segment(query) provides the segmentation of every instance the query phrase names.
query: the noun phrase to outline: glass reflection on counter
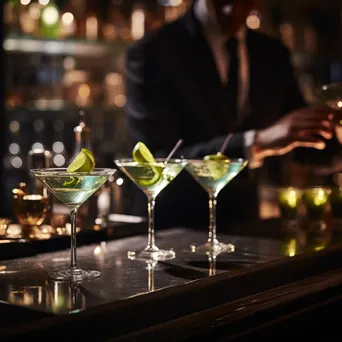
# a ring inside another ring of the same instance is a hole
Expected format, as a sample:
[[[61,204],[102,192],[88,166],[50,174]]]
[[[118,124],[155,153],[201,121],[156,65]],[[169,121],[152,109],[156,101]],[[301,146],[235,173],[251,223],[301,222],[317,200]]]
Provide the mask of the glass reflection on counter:
[[[331,230],[327,229],[322,230],[316,229],[312,230],[308,229],[301,229],[291,232],[288,232],[282,236],[280,243],[280,254],[285,256],[292,257],[300,254],[314,252],[318,252],[329,247],[329,246],[340,242],[340,238],[337,236],[334,237]]]
[[[155,289],[155,281],[154,283],[155,277],[155,273],[154,275],[156,264],[157,266],[157,261],[147,261],[147,266],[146,268],[148,272],[148,292],[153,292]]]
[[[283,255],[291,257],[296,256],[294,255],[298,254],[298,239],[296,238],[292,238],[288,239],[284,239],[281,243],[280,251],[281,255]]]
[[[9,289],[8,298],[9,303],[16,305],[25,306],[41,306],[43,302],[43,290],[42,286],[30,286],[24,287],[12,285],[9,285]]]
[[[318,252],[325,249],[331,244],[332,240],[332,234],[329,230],[326,230],[322,231],[311,231],[307,232],[306,238],[306,242],[304,252]]]
[[[303,230],[299,228],[299,229],[291,231],[285,231],[280,241],[280,255],[291,257],[293,257],[296,255],[303,253],[305,247],[306,241],[306,232]]]
[[[28,286],[14,285],[13,284],[8,286],[8,302],[15,305],[37,308],[45,308],[49,311],[59,314],[70,314],[80,312],[86,308],[86,299],[81,290],[79,284],[73,283],[65,283],[46,281],[45,284]]]
[[[206,255],[208,255],[209,269],[209,276],[217,275],[216,274],[216,259],[218,254],[214,253],[210,253]]]

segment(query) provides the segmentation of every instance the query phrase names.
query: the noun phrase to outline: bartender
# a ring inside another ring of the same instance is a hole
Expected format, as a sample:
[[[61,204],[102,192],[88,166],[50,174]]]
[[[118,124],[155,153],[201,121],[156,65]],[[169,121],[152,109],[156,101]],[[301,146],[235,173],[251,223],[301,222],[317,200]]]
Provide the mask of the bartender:
[[[219,151],[228,134],[233,134],[223,154],[231,158],[248,158],[250,169],[260,168],[265,164],[272,163],[270,173],[279,174],[273,159],[288,153],[297,147],[321,150],[325,148],[325,140],[332,138],[332,114],[325,110],[307,107],[298,88],[288,50],[277,40],[259,32],[247,29],[245,23],[250,12],[258,8],[258,0],[197,0],[181,18],[149,34],[129,47],[126,62],[127,71],[126,82],[127,103],[126,110],[132,146],[139,141],[144,142],[155,156],[165,157],[180,138],[185,142],[178,153],[188,159],[201,158]],[[156,223],[158,227],[183,226],[206,227],[208,223],[208,199],[206,193],[184,170],[159,196],[156,202]],[[247,169],[225,187],[218,196],[217,219],[221,231],[235,221],[256,219],[260,215],[257,191],[257,176],[251,177]],[[133,214],[146,216],[146,200],[137,190]]]

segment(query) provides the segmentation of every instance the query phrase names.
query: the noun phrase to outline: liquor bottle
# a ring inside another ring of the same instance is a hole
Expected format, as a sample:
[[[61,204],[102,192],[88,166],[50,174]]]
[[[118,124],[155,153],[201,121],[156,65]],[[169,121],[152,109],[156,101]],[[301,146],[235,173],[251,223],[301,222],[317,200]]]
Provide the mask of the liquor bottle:
[[[84,19],[86,11],[86,0],[69,0],[65,5],[61,7],[61,23],[60,30],[62,38],[84,38],[85,34],[84,29]]]
[[[94,1],[87,1],[87,9],[85,19],[85,36],[87,40],[98,40],[102,38],[100,34],[100,29],[99,31],[101,18],[100,11],[100,9],[98,5],[98,2]]]
[[[131,35],[134,40],[136,40],[140,39],[144,36],[145,32],[145,9],[142,3],[138,2],[134,5],[132,12],[131,21]]]
[[[95,224],[96,219],[98,214],[98,206],[97,199],[98,195],[101,191],[100,189],[97,193],[92,196],[79,208],[78,212],[77,221],[79,226],[86,230],[92,230]],[[84,112],[82,111],[79,113],[82,117],[78,125],[74,128],[75,138],[75,143],[74,152],[69,160],[69,164],[74,160],[83,147],[93,152],[91,144],[92,138],[92,129],[86,125],[84,118]]]
[[[40,18],[40,32],[43,38],[54,39],[58,38],[60,16],[58,7],[57,6],[52,0],[49,4],[42,8]]]
[[[85,115],[83,111],[80,111],[81,120],[80,120],[78,126],[74,127],[75,141],[74,151],[69,159],[69,163],[73,161],[79,153],[83,147],[93,152],[92,145],[91,147],[92,135],[92,130],[85,122],[84,115]]]
[[[41,149],[33,149],[28,152],[27,163],[27,170],[30,177],[28,185],[30,195],[31,194],[40,195],[44,198],[47,205],[46,212],[46,216],[42,224],[51,227],[51,221],[53,210],[54,197],[41,182],[30,173],[30,169],[35,169],[48,168],[52,167],[52,155],[49,150]]]
[[[108,10],[108,14],[106,18],[107,23],[104,27],[104,31],[103,34],[106,40],[122,39],[123,41],[127,41],[131,39],[131,30],[128,21],[124,15],[122,7],[124,6],[120,2],[114,3],[110,5]]]
[[[11,1],[7,1],[4,5],[3,12],[4,12],[3,17],[5,25],[5,33],[8,34],[21,35],[22,33],[21,27],[20,18],[21,5],[19,0],[9,0]]]

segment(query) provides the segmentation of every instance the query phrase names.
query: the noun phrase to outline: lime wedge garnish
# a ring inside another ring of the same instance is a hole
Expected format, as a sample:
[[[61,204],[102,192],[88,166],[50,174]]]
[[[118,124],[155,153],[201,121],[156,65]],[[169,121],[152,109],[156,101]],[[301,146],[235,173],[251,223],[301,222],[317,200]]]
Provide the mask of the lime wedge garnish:
[[[144,178],[137,179],[137,183],[140,185],[145,186],[150,186],[155,184],[159,181],[162,176],[163,172],[163,168],[158,166],[150,166],[150,171],[147,175],[145,172]]]
[[[90,151],[86,149],[82,149],[76,157],[72,162],[67,169],[67,172],[71,173],[76,172],[91,172],[94,170],[95,166],[95,161],[91,151]]]
[[[152,154],[145,144],[141,142],[138,142],[135,146],[133,150],[133,158],[136,162],[141,163],[155,163],[156,161]]]
[[[82,148],[81,151],[87,155],[92,161],[94,165],[95,168],[95,159],[91,151],[85,148]]]
[[[76,157],[72,162],[67,169],[68,174],[69,173],[82,172],[91,172],[94,170],[95,166],[95,160],[93,155],[92,152],[87,149],[83,148],[82,148],[78,155]],[[79,184],[80,180],[81,181],[80,177],[72,177],[71,176],[70,181],[66,181],[62,184],[66,187],[74,187]]]
[[[222,153],[220,152],[216,153],[218,154],[209,155],[205,156],[204,159],[205,160],[228,160],[229,158]]]
[[[156,161],[152,154],[145,144],[141,142],[138,142],[135,146],[133,150],[133,158],[137,163],[142,164],[152,164],[156,163]],[[136,182],[143,186],[149,186],[153,185],[158,182],[162,175],[162,170],[164,170],[160,167],[156,167],[155,165],[150,165],[151,172],[151,176],[146,179],[140,179]]]
[[[216,153],[218,154],[212,155],[208,155],[204,157],[204,161],[206,161],[207,167],[211,175],[211,176],[214,180],[218,180],[224,176],[227,172],[229,167],[229,158],[220,152]]]
[[[64,188],[65,187],[71,188],[74,187],[80,183],[81,179],[78,177],[71,177],[71,180],[69,181],[65,181],[63,184]]]

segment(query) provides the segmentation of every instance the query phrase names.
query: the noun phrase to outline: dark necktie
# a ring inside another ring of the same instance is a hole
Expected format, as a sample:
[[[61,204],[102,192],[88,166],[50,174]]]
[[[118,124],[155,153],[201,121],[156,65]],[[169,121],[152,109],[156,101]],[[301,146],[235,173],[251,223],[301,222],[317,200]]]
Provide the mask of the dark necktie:
[[[238,110],[238,101],[239,79],[239,61],[237,51],[237,46],[238,44],[236,38],[231,38],[226,42],[226,46],[229,60],[228,75],[227,74],[228,82],[225,91],[226,104],[228,113],[228,130],[233,131],[236,125]]]

